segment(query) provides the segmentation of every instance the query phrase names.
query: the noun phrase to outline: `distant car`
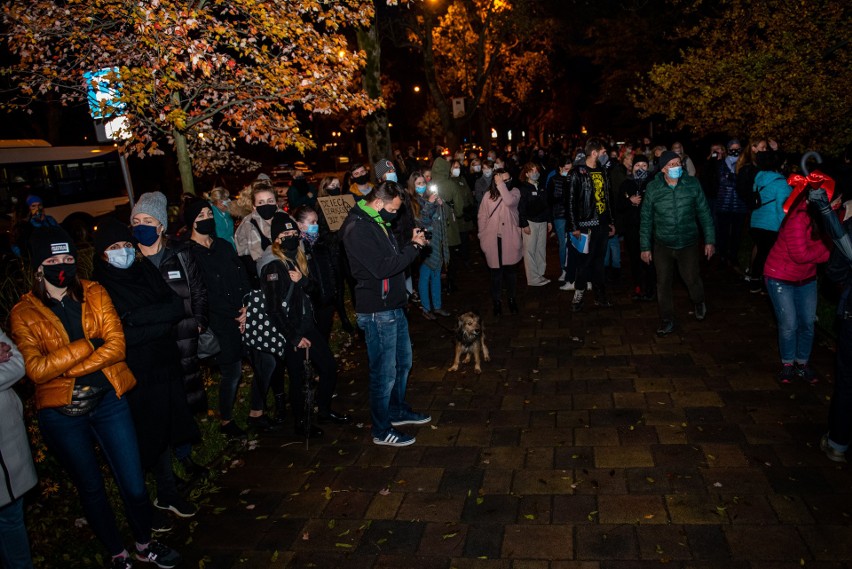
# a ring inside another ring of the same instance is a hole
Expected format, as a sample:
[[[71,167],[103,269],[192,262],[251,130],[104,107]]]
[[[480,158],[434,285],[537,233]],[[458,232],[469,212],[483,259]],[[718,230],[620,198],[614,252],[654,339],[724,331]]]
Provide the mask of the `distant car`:
[[[293,164],[294,173],[297,171],[301,172],[305,178],[309,178],[313,177],[314,173],[312,169],[303,161],[298,161]]]

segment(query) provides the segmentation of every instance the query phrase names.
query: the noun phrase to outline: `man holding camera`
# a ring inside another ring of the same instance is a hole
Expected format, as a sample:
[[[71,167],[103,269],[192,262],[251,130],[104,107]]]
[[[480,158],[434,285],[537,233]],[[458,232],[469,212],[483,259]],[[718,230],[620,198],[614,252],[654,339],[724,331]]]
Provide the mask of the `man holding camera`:
[[[410,242],[402,246],[397,242],[390,225],[402,204],[402,186],[386,180],[349,211],[341,231],[352,274],[357,281],[355,292],[358,326],[365,332],[370,372],[370,402],[373,442],[378,445],[407,446],[416,442],[414,437],[395,430],[397,426],[425,424],[431,420],[430,416],[414,412],[405,401],[407,380],[412,364],[412,353],[407,320],[403,308],[407,305],[408,296],[405,284],[405,270],[418,256],[427,241],[421,228],[415,228]]]

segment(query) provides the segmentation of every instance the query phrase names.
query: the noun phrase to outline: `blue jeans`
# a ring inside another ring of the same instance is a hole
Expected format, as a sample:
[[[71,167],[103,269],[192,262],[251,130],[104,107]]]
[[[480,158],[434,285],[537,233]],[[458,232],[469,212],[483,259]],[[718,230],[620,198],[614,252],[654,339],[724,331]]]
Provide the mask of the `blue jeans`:
[[[109,390],[95,409],[86,415],[69,417],[52,408],[41,409],[38,413],[39,427],[47,445],[70,475],[79,495],[86,519],[95,534],[104,545],[111,556],[119,555],[125,548],[114,514],[107,497],[95,447],[99,445],[117,483],[125,508],[126,516],[135,541],[146,544],[151,539],[152,510],[143,475],[134,425],[126,397],[117,398],[113,390]]]
[[[608,238],[604,262],[604,267],[608,266],[617,269],[621,269],[621,244],[618,234]]]
[[[559,268],[564,271],[567,264],[567,246],[566,223],[566,218],[555,218],[553,221],[553,227],[557,237],[559,261]]]
[[[29,569],[33,568],[27,532],[24,522],[23,497],[19,498],[4,506],[0,507],[0,567],[11,569]]]
[[[370,393],[370,405],[372,424],[372,436],[382,437],[391,429],[391,421],[411,408],[404,402],[408,377],[412,364],[412,352],[407,319],[402,309],[394,309],[389,311],[357,314],[357,324],[365,333],[369,363]]]
[[[434,309],[439,309],[442,307],[441,288],[441,269],[431,269],[425,263],[420,265],[420,273],[418,287],[421,301],[423,309],[427,311]]]
[[[808,362],[812,347],[814,336],[814,327],[817,302],[817,284],[816,280],[800,285],[795,285],[767,278],[767,290],[775,310],[778,325],[779,347],[782,364],[790,364],[794,362],[803,364]]]

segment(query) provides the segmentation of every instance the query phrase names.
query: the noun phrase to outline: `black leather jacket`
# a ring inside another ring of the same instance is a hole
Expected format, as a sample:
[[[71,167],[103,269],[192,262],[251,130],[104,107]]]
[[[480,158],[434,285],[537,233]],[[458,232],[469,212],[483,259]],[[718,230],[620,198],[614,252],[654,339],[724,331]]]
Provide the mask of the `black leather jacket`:
[[[614,226],[615,219],[609,173],[605,168],[590,169],[586,164],[580,164],[572,169],[568,177],[568,183],[567,218],[566,231],[572,232],[600,224],[603,217]],[[601,203],[603,211],[599,213],[592,177],[596,174],[600,174],[603,179],[603,188]]]

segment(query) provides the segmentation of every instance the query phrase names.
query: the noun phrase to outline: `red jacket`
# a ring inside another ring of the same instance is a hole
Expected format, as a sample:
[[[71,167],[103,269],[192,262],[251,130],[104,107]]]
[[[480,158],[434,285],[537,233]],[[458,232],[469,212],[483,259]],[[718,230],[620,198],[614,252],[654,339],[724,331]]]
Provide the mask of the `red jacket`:
[[[823,241],[812,239],[810,228],[811,219],[806,209],[807,201],[802,201],[796,209],[788,213],[787,218],[781,226],[777,240],[769,254],[764,269],[764,277],[794,283],[812,280],[816,276],[816,266],[829,260],[830,251]]]

